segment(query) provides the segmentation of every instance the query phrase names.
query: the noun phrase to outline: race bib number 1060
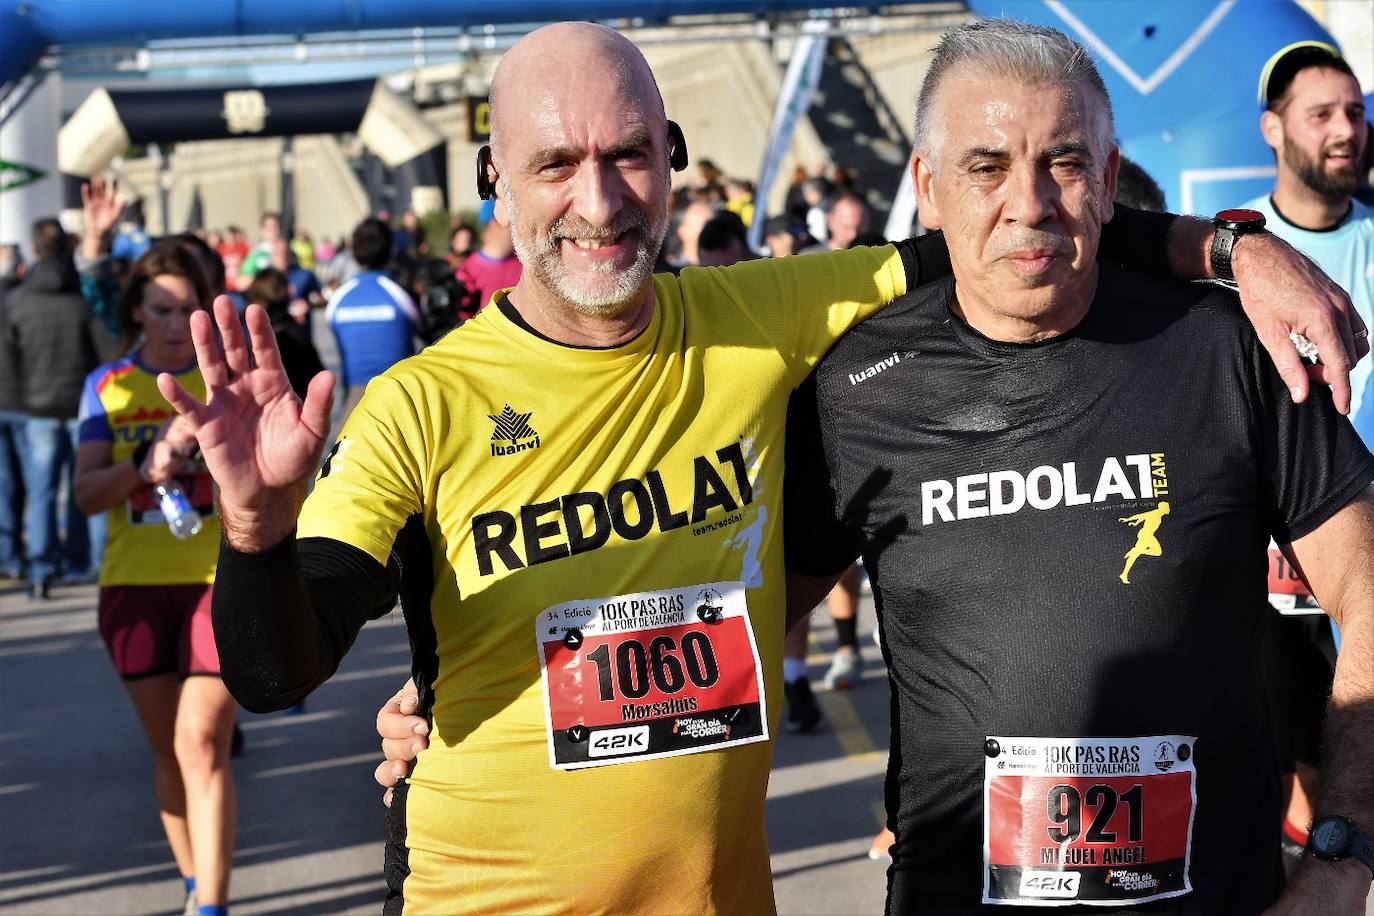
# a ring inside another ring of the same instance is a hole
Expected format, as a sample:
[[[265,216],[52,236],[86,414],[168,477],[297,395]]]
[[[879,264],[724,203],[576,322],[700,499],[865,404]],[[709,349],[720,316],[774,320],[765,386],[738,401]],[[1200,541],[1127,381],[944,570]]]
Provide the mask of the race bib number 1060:
[[[1120,905],[1176,896],[1191,892],[1189,868],[1193,814],[1196,802],[1195,737],[1171,735],[1134,738],[988,737],[985,743],[984,820],[984,903],[1021,906]]]
[[[767,740],[767,720],[760,664],[741,582],[726,582],[564,603],[548,608],[537,619],[536,632],[545,698],[546,723],[551,765],[559,769],[591,767],[700,752]]]

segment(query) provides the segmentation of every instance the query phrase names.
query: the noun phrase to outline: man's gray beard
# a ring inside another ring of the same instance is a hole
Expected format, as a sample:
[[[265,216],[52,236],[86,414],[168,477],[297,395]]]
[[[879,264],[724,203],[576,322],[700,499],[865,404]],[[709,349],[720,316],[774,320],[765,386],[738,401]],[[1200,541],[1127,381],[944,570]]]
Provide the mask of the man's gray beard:
[[[1297,179],[1326,203],[1339,203],[1349,198],[1358,185],[1360,157],[1357,150],[1350,168],[1333,175],[1324,170],[1324,150],[1315,158],[1310,158],[1285,136],[1283,154],[1285,163],[1294,173]]]
[[[539,283],[576,311],[592,318],[612,318],[623,314],[642,299],[642,290],[651,280],[658,253],[668,228],[667,210],[658,225],[650,225],[640,210],[621,211],[634,214],[627,220],[617,219],[612,225],[616,235],[628,229],[638,229],[639,244],[634,264],[619,273],[615,285],[605,292],[595,293],[579,288],[569,275],[559,253],[560,239],[568,236],[564,218],[555,222],[543,238],[523,239],[516,205],[507,182],[503,187],[509,212],[512,243],[523,270],[531,271]],[[604,268],[597,271],[608,275],[616,272],[615,265],[605,261]]]

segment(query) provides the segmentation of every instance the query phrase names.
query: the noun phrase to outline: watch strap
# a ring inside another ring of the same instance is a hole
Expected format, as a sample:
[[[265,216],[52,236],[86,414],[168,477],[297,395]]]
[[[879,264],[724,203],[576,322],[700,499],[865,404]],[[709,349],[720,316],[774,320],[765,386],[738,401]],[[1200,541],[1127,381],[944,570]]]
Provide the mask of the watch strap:
[[[1235,244],[1239,236],[1264,232],[1266,219],[1263,213],[1245,208],[1220,210],[1212,219],[1214,234],[1209,250],[1209,261],[1214,278],[1233,283],[1235,279],[1232,265],[1232,257]]]
[[[1362,861],[1374,874],[1374,842],[1355,829],[1352,834],[1349,856]]]
[[[1232,268],[1232,253],[1237,233],[1231,228],[1216,226],[1209,253],[1210,266],[1215,277],[1227,281],[1234,281],[1234,274]]]
[[[143,468],[149,454],[154,444],[154,440],[143,440],[136,447],[130,458],[140,479],[146,483],[149,479],[144,476]]]

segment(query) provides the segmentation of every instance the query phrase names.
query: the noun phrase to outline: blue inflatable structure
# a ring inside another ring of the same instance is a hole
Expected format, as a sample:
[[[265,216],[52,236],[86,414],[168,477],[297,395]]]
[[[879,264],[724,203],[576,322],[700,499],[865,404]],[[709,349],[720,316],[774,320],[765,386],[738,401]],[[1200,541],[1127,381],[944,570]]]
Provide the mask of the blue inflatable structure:
[[[1164,186],[1171,209],[1206,214],[1257,195],[1273,184],[1273,157],[1258,134],[1257,78],[1264,63],[1276,49],[1300,39],[1332,40],[1325,30],[1291,0],[1198,0],[1162,3],[1145,0],[969,0],[972,11],[985,16],[1009,15],[1062,29],[1084,43],[1096,57],[1114,100],[1118,133],[1125,151]],[[810,0],[592,0],[575,4],[560,0],[315,0],[309,3],[282,3],[277,0],[202,0],[192,3],[151,0],[135,4],[122,0],[0,0],[0,95],[35,63],[45,48],[136,44],[152,40],[334,33],[368,30],[550,21],[571,17],[601,20],[631,18],[652,23],[674,16],[731,13],[765,14],[803,11],[820,5]]]
[[[1334,43],[1329,34],[1296,3],[1265,0],[1194,0],[1188,3],[1132,2],[1093,2],[1089,0],[972,0],[970,7],[981,16],[1005,15],[1061,29],[1092,52],[1110,92],[1122,151],[1148,171],[1165,190],[1170,210],[1206,215],[1239,204],[1272,189],[1275,175],[1274,156],[1259,132],[1258,77],[1267,60],[1277,50],[1298,40],[1313,39]]]

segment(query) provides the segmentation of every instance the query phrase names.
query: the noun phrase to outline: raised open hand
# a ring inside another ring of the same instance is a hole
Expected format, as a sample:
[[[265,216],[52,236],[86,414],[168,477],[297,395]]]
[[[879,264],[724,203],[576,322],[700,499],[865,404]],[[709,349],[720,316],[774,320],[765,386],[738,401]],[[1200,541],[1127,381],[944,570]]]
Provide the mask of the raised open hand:
[[[303,403],[292,392],[267,314],[259,305],[249,305],[246,315],[253,361],[232,302],[222,295],[214,301],[213,313],[223,344],[223,353],[217,345],[210,315],[199,311],[191,316],[191,333],[208,397],[203,405],[172,376],[163,372],[157,380],[160,393],[192,426],[208,469],[219,487],[223,528],[230,545],[245,551],[260,551],[280,542],[292,529],[303,493],[303,485],[318,465],[328,434],[334,382],[331,373],[321,372],[312,379]]]
[[[81,184],[81,194],[83,214],[83,228],[82,255],[93,260],[108,251],[113,233],[124,207],[118,200],[118,185],[114,179],[106,180],[96,176],[89,182]]]
[[[114,229],[124,208],[118,199],[118,184],[114,179],[106,180],[95,176],[91,181],[82,184],[81,191],[84,225],[84,232],[108,233]]]

